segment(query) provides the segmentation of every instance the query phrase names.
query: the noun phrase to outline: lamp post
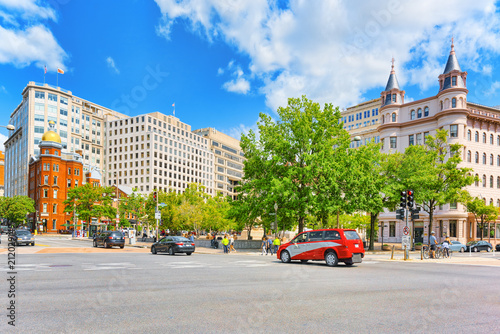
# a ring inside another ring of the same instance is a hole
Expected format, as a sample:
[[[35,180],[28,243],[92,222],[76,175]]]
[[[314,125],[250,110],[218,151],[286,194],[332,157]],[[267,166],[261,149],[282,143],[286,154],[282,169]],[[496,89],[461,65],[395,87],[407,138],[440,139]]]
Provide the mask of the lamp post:
[[[278,231],[277,218],[277,212],[278,206],[276,202],[275,202],[274,206],[275,214],[275,221],[274,225],[276,233],[276,237],[278,235]]]
[[[3,127],[11,131],[14,131],[15,130],[15,126],[11,124],[9,124],[6,126],[0,125],[0,127]]]

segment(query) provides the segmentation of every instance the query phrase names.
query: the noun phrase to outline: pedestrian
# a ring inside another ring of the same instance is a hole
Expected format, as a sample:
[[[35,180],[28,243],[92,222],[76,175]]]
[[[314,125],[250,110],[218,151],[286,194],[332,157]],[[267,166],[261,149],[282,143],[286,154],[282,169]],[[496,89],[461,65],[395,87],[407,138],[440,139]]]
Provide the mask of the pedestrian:
[[[279,236],[275,236],[275,238],[273,242],[274,248],[274,252],[277,254],[279,247],[281,243],[279,238],[277,237]]]
[[[268,253],[271,253],[269,254],[274,255],[273,242],[271,238],[272,237],[268,237],[267,242],[267,249]]]
[[[266,254],[265,255],[269,254],[267,252],[267,241],[266,236],[263,236],[262,241],[262,246],[261,244],[262,250],[262,254],[260,255],[262,255]]]
[[[193,234],[191,234],[189,235],[189,239],[193,244],[194,242],[194,238]]]
[[[213,248],[217,248],[216,241],[216,234],[215,232],[211,241],[211,245]]]
[[[450,255],[450,249],[451,241],[448,235],[447,237],[446,235],[445,239],[442,244],[444,249],[446,253],[446,256],[449,257]]]
[[[144,229],[143,233],[142,242],[145,242],[147,238],[147,233]]]
[[[235,248],[234,247],[234,242],[235,240],[234,235],[231,235],[230,240],[230,245],[229,252],[233,251],[236,252]]]
[[[229,253],[229,238],[228,240],[227,235],[224,235],[224,237],[222,241],[223,246],[224,250],[224,253]]]
[[[435,232],[433,231],[431,231],[431,236],[429,240],[431,253],[430,256],[431,258],[435,258],[435,253],[437,246],[437,240],[435,236]]]

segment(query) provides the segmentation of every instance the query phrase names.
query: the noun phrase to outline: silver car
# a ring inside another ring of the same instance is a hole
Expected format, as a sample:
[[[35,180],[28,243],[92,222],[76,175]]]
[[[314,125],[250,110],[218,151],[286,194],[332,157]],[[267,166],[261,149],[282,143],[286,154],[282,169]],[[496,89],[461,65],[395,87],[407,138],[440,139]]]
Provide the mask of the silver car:
[[[35,238],[31,233],[29,230],[16,230],[14,234],[14,241],[17,247],[18,246],[23,244],[28,245],[35,246]]]

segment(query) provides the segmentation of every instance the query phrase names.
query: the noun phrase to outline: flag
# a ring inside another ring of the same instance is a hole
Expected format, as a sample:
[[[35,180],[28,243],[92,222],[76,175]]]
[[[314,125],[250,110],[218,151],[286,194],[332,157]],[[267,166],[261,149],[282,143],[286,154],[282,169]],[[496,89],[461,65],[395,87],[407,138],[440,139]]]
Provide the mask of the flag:
[[[175,107],[175,103],[174,104],[173,102],[172,107]]]
[[[44,74],[48,73],[47,72],[47,69],[45,65],[44,67]]]
[[[58,68],[57,71],[58,73],[63,74],[64,74],[64,71],[62,69]]]

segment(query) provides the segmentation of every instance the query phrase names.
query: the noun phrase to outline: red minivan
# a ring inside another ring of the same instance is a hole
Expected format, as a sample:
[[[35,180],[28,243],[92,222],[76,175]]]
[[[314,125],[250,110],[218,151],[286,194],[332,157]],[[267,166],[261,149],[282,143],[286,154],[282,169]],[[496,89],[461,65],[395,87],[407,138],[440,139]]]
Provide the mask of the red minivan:
[[[288,263],[292,260],[299,260],[303,262],[310,260],[324,260],[328,266],[335,266],[340,262],[344,262],[348,267],[356,263],[361,263],[365,252],[362,241],[357,232],[352,229],[322,229],[320,230],[313,230],[302,232],[289,242],[281,245],[277,253],[277,257],[284,263]]]

